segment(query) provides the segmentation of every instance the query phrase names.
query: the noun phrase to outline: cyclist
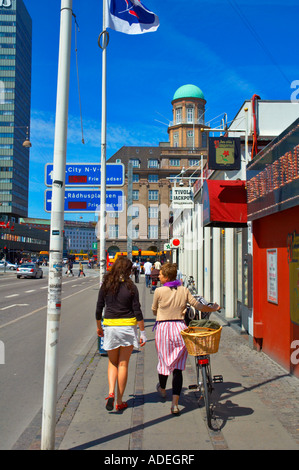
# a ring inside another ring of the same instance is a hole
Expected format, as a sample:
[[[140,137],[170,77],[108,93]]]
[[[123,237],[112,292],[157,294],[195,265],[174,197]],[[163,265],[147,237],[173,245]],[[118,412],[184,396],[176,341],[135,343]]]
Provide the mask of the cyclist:
[[[157,386],[157,391],[162,398],[166,398],[166,385],[169,374],[173,373],[172,392],[173,391],[171,413],[177,415],[180,413],[178,403],[183,381],[182,372],[185,368],[188,353],[183,339],[180,332],[186,328],[184,318],[188,302],[198,310],[209,312],[215,311],[220,309],[219,305],[215,303],[210,306],[201,304],[193,297],[188,288],[182,286],[180,281],[176,279],[177,275],[177,266],[171,263],[167,263],[162,266],[159,276],[160,281],[163,286],[155,289],[152,308],[154,317],[156,315],[156,345],[158,356],[158,364],[157,368],[159,377],[159,382]]]

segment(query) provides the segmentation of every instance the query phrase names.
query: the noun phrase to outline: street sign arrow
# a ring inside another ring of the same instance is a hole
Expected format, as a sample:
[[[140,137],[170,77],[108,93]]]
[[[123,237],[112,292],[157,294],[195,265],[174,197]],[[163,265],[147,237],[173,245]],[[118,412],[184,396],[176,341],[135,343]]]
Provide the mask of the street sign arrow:
[[[88,212],[93,213],[98,211],[101,203],[101,191],[84,189],[67,189],[65,192],[65,199],[64,212],[69,213],[81,212],[88,213]],[[122,212],[124,208],[124,194],[122,190],[106,190],[106,212]],[[46,212],[51,212],[52,202],[52,190],[47,189],[45,192],[45,206],[44,208]]]
[[[66,170],[65,185],[68,186],[78,187],[87,186],[95,186],[99,187],[101,183],[101,164],[83,163],[71,163],[66,165]],[[123,186],[125,181],[124,174],[124,164],[114,163],[106,163],[106,186],[112,186],[119,187]],[[52,186],[53,180],[53,164],[47,163],[45,166],[45,182],[46,186]]]

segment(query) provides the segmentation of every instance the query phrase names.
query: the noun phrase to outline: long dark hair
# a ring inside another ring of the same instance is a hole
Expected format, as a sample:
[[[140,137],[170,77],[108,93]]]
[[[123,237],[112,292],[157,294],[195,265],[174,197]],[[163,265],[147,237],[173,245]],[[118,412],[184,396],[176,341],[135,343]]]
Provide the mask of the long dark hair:
[[[104,289],[105,293],[113,293],[115,296],[119,290],[121,284],[124,283],[131,292],[134,293],[134,282],[130,279],[130,275],[132,271],[132,262],[127,258],[121,255],[114,263],[112,267],[110,272],[109,272],[104,276],[102,288]]]

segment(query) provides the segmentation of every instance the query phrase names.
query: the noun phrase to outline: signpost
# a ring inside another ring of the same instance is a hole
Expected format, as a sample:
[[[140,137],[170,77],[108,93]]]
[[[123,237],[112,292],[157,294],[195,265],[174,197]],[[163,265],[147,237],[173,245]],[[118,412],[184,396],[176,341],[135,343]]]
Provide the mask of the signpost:
[[[65,194],[64,213],[73,213],[77,212],[92,213],[98,211],[101,203],[101,191],[92,189],[66,189]],[[106,212],[122,212],[124,208],[124,195],[123,190],[106,190]],[[45,192],[45,199],[44,203],[46,212],[51,212],[52,202],[52,190],[48,189]]]
[[[101,164],[83,163],[71,163],[66,165],[65,178],[65,186],[81,187],[82,186],[100,186],[101,182]],[[111,163],[106,165],[106,185],[109,186],[119,187],[124,185],[125,180],[124,173],[124,165],[117,163]],[[52,186],[53,182],[53,164],[49,163],[45,165],[45,182],[46,186]]]

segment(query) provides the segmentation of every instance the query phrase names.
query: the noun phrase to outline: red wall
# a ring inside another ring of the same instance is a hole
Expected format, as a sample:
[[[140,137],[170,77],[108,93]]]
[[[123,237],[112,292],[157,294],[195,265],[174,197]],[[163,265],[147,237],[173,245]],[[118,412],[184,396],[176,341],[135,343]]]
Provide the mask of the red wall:
[[[296,231],[299,236],[299,206],[260,219],[253,222],[253,304],[254,326],[254,340],[257,346],[262,348],[264,352],[289,371],[299,377],[299,364],[293,364],[299,361],[299,342],[295,349],[291,348],[292,342],[299,339],[299,326],[291,322],[290,317],[289,267],[288,262],[287,241],[288,235]],[[267,301],[267,251],[271,248],[277,248],[278,296],[278,305],[271,303]]]

